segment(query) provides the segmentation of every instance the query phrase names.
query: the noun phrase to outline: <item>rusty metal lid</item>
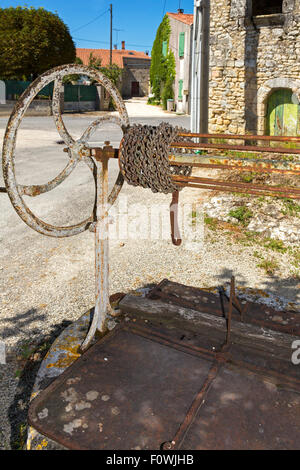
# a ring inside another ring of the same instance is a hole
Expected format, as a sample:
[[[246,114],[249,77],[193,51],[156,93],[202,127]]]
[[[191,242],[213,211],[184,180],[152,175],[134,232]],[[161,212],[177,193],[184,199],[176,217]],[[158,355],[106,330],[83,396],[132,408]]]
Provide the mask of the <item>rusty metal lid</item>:
[[[90,349],[33,401],[29,411],[29,422],[39,432],[70,449],[108,450],[159,449],[162,444],[173,436],[184,419],[189,407],[206,377],[210,367],[210,361],[176,349],[166,342],[162,343],[150,335],[147,338],[123,324]]]

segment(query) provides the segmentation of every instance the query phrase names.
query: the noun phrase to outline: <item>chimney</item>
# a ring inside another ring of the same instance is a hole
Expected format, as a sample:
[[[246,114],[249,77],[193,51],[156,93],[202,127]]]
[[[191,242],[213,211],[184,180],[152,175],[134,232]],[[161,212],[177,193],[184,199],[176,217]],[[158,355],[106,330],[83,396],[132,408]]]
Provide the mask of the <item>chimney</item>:
[[[117,44],[115,44],[114,47],[115,50],[117,50]]]
[[[179,8],[178,10],[178,14],[183,14],[184,13],[184,9]]]
[[[122,50],[125,50],[125,41],[122,41]]]

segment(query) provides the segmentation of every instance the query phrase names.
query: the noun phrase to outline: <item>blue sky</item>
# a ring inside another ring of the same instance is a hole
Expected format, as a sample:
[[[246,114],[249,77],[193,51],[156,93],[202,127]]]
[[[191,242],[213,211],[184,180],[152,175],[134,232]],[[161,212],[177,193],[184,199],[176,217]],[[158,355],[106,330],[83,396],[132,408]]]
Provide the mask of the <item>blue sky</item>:
[[[193,13],[193,0],[132,0],[128,1],[120,0],[48,0],[12,1],[1,0],[1,8],[30,5],[36,8],[41,7],[58,14],[68,26],[77,47],[94,48],[109,48],[109,31],[110,17],[108,12],[110,3],[113,3],[113,28],[118,29],[123,31],[113,31],[113,45],[118,41],[119,48],[122,40],[126,40],[126,49],[147,50],[151,51],[157,28],[159,25],[163,16],[163,12],[169,11],[176,12],[179,6],[184,9],[185,13]]]

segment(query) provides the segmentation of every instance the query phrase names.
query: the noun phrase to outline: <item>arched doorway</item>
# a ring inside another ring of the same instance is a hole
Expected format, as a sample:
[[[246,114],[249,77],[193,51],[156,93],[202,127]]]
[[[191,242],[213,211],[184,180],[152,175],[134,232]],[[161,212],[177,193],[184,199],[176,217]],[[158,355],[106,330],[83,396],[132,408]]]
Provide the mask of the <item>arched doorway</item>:
[[[267,115],[266,130],[268,135],[283,136],[288,135],[293,136],[300,135],[300,105],[297,97],[291,89],[282,88],[276,90],[270,94],[267,103]]]

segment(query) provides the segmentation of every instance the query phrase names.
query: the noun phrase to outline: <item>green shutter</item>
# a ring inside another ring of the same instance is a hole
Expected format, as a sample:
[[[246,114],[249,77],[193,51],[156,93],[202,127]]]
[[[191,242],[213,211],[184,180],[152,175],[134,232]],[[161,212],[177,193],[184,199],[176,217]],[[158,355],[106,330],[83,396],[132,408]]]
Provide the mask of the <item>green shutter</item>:
[[[178,99],[181,100],[183,99],[183,80],[179,80],[179,86]]]
[[[181,32],[179,36],[179,57],[183,57],[184,56],[185,40],[185,33],[183,32]]]
[[[167,41],[163,41],[162,48],[162,53],[165,58],[167,55],[168,42]]]

